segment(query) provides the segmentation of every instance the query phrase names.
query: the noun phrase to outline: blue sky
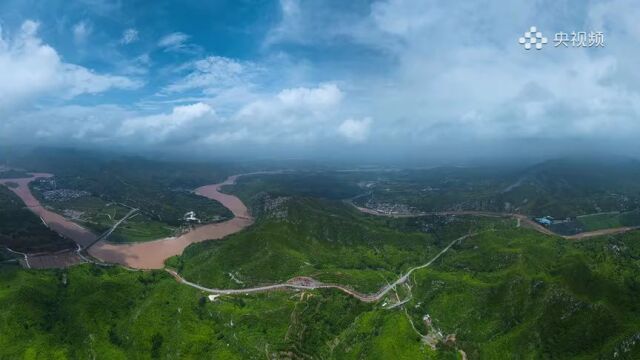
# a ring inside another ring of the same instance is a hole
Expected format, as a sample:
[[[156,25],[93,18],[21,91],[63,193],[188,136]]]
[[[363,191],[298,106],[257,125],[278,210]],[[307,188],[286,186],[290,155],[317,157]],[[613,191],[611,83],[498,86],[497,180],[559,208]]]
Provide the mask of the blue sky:
[[[580,149],[608,148],[617,151],[637,151],[640,75],[636,69],[640,42],[640,7],[631,0],[589,1],[496,1],[364,0],[345,1],[265,0],[208,1],[6,0],[0,3],[0,139],[3,143],[72,145],[145,151],[162,150],[222,155],[240,152],[248,156],[355,155],[431,156],[494,154],[560,153]],[[555,48],[551,42],[542,51],[525,51],[517,39],[534,24],[552,41],[555,32],[603,31],[607,45],[602,48]]]

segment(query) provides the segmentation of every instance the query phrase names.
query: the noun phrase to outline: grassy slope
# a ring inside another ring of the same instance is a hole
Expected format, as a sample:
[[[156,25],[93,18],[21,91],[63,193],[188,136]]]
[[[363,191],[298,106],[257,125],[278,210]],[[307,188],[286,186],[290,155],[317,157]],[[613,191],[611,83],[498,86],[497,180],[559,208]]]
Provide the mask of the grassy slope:
[[[91,196],[84,196],[78,198],[62,201],[50,202],[49,205],[54,205],[58,212],[62,212],[63,208],[82,212],[82,215],[75,221],[98,234],[102,233],[112,227],[114,223],[125,216],[131,209],[118,204],[105,201],[97,197]],[[177,230],[163,223],[152,219],[141,213],[137,215],[130,218],[119,226],[109,237],[109,241],[114,242],[129,242],[153,240],[170,236]]]
[[[454,225],[439,227],[437,236],[413,231],[402,231],[385,226],[389,221],[397,224],[405,222],[364,215],[342,203],[304,198],[291,198],[274,213],[286,212],[286,217],[280,218],[272,214],[263,216],[250,230],[233,235],[224,241],[207,242],[190,246],[180,258],[171,260],[170,265],[175,267],[189,280],[215,287],[242,287],[284,281],[299,275],[308,275],[323,281],[347,284],[364,291],[374,291],[395,278],[400,271],[425,262],[431,258],[451,240],[465,234],[471,229],[481,226],[480,220],[459,219]],[[236,283],[228,273],[233,273],[243,284]]]
[[[640,225],[640,210],[630,211],[630,212],[611,214],[598,214],[589,216],[579,217],[578,222],[588,231],[625,226],[636,226]]]

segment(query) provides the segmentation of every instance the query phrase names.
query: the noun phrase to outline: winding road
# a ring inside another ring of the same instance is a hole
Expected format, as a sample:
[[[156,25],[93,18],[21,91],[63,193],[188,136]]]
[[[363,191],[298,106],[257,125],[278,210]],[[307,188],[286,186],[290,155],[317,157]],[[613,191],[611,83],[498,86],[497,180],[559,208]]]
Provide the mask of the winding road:
[[[32,174],[32,178],[13,179],[19,186],[12,189],[25,203],[33,211],[42,218],[46,225],[75,241],[92,256],[105,262],[116,263],[132,268],[142,269],[163,268],[164,262],[168,257],[181,254],[185,247],[193,243],[211,239],[218,239],[242,230],[253,223],[253,219],[240,199],[232,195],[220,193],[222,186],[234,184],[240,175],[231,176],[221,183],[201,187],[195,190],[196,194],[219,201],[233,213],[234,219],[219,223],[203,225],[178,237],[169,238],[140,243],[122,244],[109,243],[104,235],[99,237],[82,227],[43,207],[30,191],[28,184],[37,178],[53,176],[49,174]],[[468,234],[452,241],[427,263],[411,268],[392,283],[385,286],[375,293],[364,294],[339,284],[326,284],[309,277],[294,277],[287,282],[243,289],[212,289],[190,282],[171,269],[165,269],[178,281],[186,285],[214,294],[226,295],[231,294],[245,294],[289,288],[310,290],[324,288],[332,288],[340,290],[364,302],[377,302],[397,286],[405,282],[414,271],[427,267],[449,250],[456,243],[475,234]],[[129,213],[115,224],[107,233],[111,232],[138,209],[132,209]]]
[[[229,176],[224,182],[200,187],[195,190],[196,194],[218,201],[230,210],[235,217],[223,222],[203,225],[179,236],[145,242],[121,244],[111,243],[106,240],[107,236],[97,236],[87,229],[43,207],[30,191],[28,184],[35,179],[52,177],[52,174],[35,173],[29,178],[0,180],[0,184],[12,182],[18,185],[9,188],[22,199],[28,208],[41,217],[45,224],[58,233],[73,240],[93,257],[107,263],[114,263],[137,269],[164,269],[164,261],[171,256],[180,255],[189,244],[214,239],[220,239],[244,229],[253,223],[253,219],[240,199],[235,196],[219,192],[224,185],[233,185],[241,175],[264,174],[264,172]],[[410,269],[395,281],[372,294],[363,294],[339,284],[327,284],[308,277],[296,277],[284,283],[241,289],[211,289],[188,281],[172,270],[166,269],[169,273],[182,283],[195,288],[215,294],[243,294],[288,288],[299,289],[335,288],[366,302],[374,302],[379,300],[398,285],[404,283],[414,271],[430,266],[433,262],[445,253],[457,242],[475,234],[469,234],[454,240],[432,259],[428,262]],[[458,211],[423,213],[412,215],[393,215],[381,213],[371,209],[359,207],[352,203],[359,211],[373,215],[397,217],[434,215],[466,215],[496,217],[511,217],[517,219],[519,224],[550,236],[560,236],[566,239],[581,239],[590,237],[621,233],[638,229],[639,227],[625,227],[599,230],[568,236],[558,235],[521,214],[477,211]],[[137,210],[133,209],[110,229],[110,232]]]
[[[428,267],[445,253],[456,243],[477,234],[473,233],[458,238],[452,241],[442,250],[427,263],[410,268],[406,273],[402,275],[395,281],[383,287],[377,292],[369,294],[364,294],[347,287],[343,285],[323,283],[310,277],[294,277],[286,282],[255,287],[238,289],[220,289],[208,288],[189,281],[183,278],[174,270],[170,269],[165,269],[178,281],[184,284],[203,291],[218,295],[248,294],[275,290],[288,289],[311,290],[325,288],[331,288],[340,290],[364,302],[376,302],[382,299],[386,294],[397,286],[405,282],[414,271]]]

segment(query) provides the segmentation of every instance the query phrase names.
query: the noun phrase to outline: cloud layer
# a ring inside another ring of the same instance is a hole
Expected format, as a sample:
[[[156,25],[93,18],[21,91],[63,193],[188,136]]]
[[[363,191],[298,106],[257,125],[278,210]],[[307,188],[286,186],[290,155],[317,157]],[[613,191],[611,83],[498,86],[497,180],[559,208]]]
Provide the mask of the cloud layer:
[[[613,144],[630,150],[640,132],[640,76],[636,69],[640,42],[639,11],[632,0],[537,2],[447,2],[431,0],[380,0],[368,2],[350,2],[281,0],[269,23],[226,23],[224,32],[211,32],[206,24],[198,33],[186,22],[180,26],[170,23],[160,31],[149,31],[146,23],[126,21],[117,29],[101,29],[100,18],[80,17],[65,28],[79,55],[108,30],[114,35],[101,43],[108,64],[97,62],[95,68],[81,61],[72,63],[64,53],[39,37],[37,21],[24,20],[20,26],[0,33],[0,112],[6,120],[1,125],[6,142],[12,136],[39,142],[60,142],[70,138],[80,144],[112,143],[130,147],[204,149],[267,147],[297,149],[305,147],[339,153],[359,149],[375,153],[477,154],[486,148],[494,152],[512,151],[515,142],[522,152],[539,151],[541,146],[557,149],[572,148],[576,144]],[[556,48],[551,44],[537,52],[523,50],[516,39],[532,25],[536,25],[552,40],[554,32],[605,31],[605,48]]]
[[[25,21],[15,36],[11,37],[4,35],[0,28],[0,110],[17,106],[29,100],[42,96],[69,99],[84,94],[94,94],[103,92],[113,89],[133,89],[141,86],[141,82],[126,77],[106,74],[99,74],[82,66],[64,62],[56,50],[42,41],[37,35],[39,24],[33,21]]]

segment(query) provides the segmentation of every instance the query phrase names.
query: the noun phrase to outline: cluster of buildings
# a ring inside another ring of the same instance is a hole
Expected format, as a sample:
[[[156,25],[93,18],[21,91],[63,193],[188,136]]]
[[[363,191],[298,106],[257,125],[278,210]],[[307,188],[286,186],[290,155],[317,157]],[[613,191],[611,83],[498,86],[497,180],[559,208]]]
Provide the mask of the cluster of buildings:
[[[49,190],[42,192],[43,198],[48,201],[64,201],[86,196],[90,196],[90,192],[78,190],[68,189],[56,189],[54,190]]]
[[[366,204],[366,208],[370,209],[378,213],[386,215],[407,215],[414,214],[414,209],[407,205],[403,204],[379,203],[369,200]]]

